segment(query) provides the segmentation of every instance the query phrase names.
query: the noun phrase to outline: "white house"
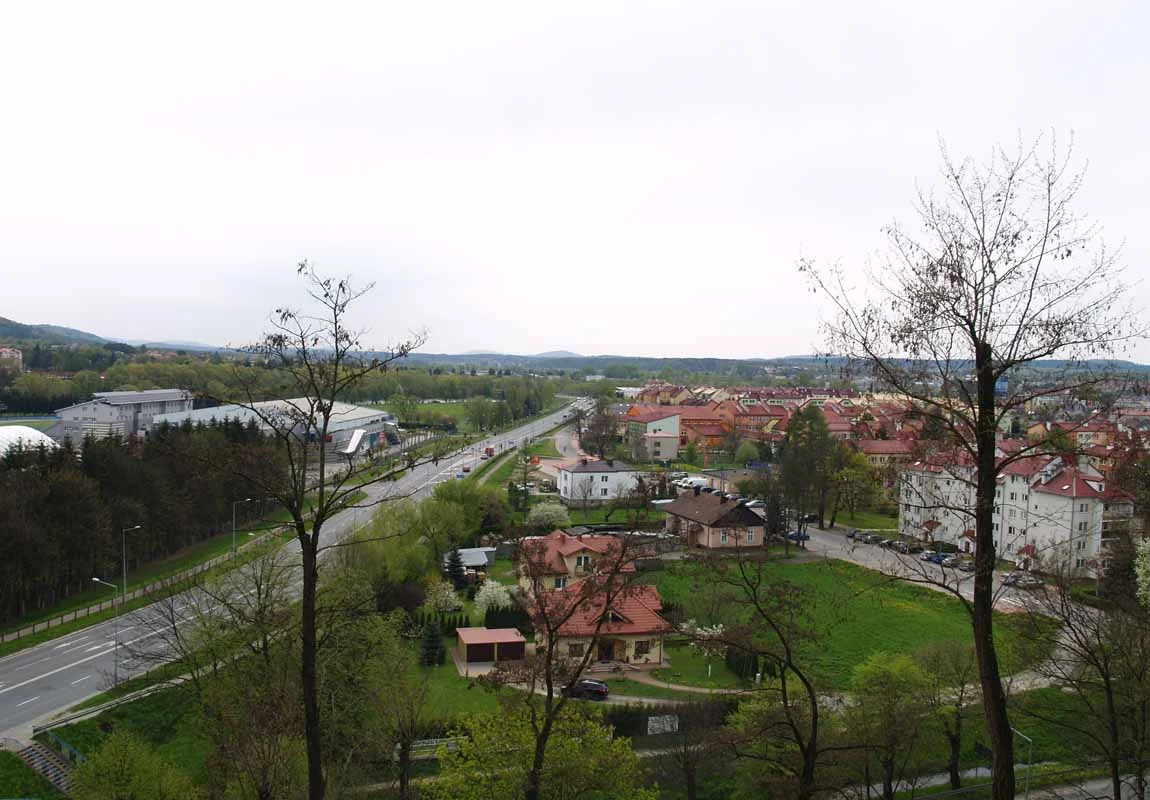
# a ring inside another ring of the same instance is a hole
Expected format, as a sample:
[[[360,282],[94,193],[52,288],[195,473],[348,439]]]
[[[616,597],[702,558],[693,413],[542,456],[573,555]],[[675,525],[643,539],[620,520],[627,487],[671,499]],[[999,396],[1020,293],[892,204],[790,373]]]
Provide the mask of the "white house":
[[[600,461],[582,459],[573,465],[558,467],[558,489],[561,500],[568,504],[601,504],[626,496],[635,488],[640,472],[632,466],[611,459]]]
[[[998,478],[992,524],[997,556],[1026,568],[1036,565],[1058,565],[1091,574],[1106,562],[1108,543],[1127,528],[1133,515],[1133,498],[1112,486],[1102,473],[1084,461],[1080,464],[1064,456],[1046,454],[1027,457],[1009,464]],[[970,465],[919,461],[905,466],[901,479],[899,533],[926,541],[953,543],[965,552],[974,552],[974,469]]]
[[[193,407],[193,395],[188,389],[163,389],[159,390],[98,392],[91,400],[61,409],[56,412],[62,423],[63,435],[77,440],[89,435],[98,436],[118,435],[127,437],[146,431],[151,426],[153,417],[162,414],[191,411]]]
[[[680,439],[680,414],[667,407],[647,407],[631,412],[626,418],[626,436],[634,458],[646,460],[668,461],[677,459]]]

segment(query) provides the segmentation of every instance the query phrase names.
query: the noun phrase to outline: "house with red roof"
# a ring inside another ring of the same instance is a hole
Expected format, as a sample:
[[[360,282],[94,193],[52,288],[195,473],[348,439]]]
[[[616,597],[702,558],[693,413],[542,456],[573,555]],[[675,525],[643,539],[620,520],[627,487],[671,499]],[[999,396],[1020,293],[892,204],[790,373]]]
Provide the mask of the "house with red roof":
[[[516,556],[519,586],[526,592],[563,589],[583,579],[599,575],[604,571],[612,573],[633,573],[635,568],[633,559],[623,552],[623,543],[619,537],[610,535],[571,535],[559,529],[545,536],[523,538]]]
[[[722,493],[703,493],[697,489],[681,495],[662,509],[667,513],[666,524],[667,532],[680,537],[685,549],[713,549],[761,548],[766,546],[763,519],[740,501],[730,500]]]
[[[606,592],[589,597],[567,590],[542,594],[529,612],[535,615],[550,614],[551,618],[565,620],[558,626],[557,645],[559,656],[573,660],[583,658],[589,649],[593,650],[592,659],[601,662],[620,662],[643,667],[657,667],[663,663],[663,637],[672,628],[661,616],[661,600],[656,586],[633,585],[624,587],[610,598]],[[537,624],[537,636],[547,636],[538,632],[546,627]]]
[[[624,437],[631,451],[632,457],[638,461],[651,461],[675,460],[678,455],[680,436],[680,415],[675,408],[655,406],[637,406],[634,413],[627,412]]]

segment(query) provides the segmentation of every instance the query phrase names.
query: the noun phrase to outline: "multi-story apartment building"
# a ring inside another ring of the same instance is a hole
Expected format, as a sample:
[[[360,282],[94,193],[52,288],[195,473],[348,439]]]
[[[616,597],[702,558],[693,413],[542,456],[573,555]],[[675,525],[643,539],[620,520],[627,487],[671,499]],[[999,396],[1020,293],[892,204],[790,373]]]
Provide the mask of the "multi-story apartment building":
[[[1127,529],[1133,516],[1133,497],[1115,488],[1103,474],[1083,459],[1081,464],[1065,455],[1034,455],[1010,463],[999,476],[992,522],[997,556],[1027,568],[1038,565],[1061,566],[1091,575],[1105,565],[1109,543]],[[900,490],[900,534],[932,542],[950,542],[966,552],[974,552],[974,468],[962,460],[913,462],[904,468]]]

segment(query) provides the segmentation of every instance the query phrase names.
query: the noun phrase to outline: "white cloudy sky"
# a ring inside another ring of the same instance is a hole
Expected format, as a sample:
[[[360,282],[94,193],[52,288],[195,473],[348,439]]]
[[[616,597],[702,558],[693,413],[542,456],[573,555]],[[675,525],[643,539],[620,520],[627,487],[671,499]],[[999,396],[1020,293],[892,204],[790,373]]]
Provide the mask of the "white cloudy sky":
[[[112,337],[239,343],[255,338],[272,306],[301,297],[292,265],[305,256],[327,271],[378,283],[359,311],[375,345],[426,326],[432,352],[491,350],[748,357],[810,352],[818,343],[819,304],[794,271],[796,258],[860,265],[883,246],[882,225],[910,219],[915,186],[934,181],[940,135],[955,153],[984,155],[992,145],[1055,130],[1090,164],[1080,204],[1120,243],[1134,279],[1143,277],[1150,254],[1148,112],[1150,4],[1131,2],[877,2],[491,3],[267,4],[93,4],[9,3],[0,12],[0,317],[68,325]]]

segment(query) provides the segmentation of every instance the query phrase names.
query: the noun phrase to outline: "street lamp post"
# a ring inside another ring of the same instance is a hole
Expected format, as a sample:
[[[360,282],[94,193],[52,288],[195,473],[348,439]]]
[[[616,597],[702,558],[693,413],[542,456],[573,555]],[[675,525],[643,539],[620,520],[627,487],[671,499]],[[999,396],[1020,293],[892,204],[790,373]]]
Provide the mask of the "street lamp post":
[[[237,555],[236,524],[236,509],[239,504],[243,503],[250,502],[252,498],[248,498],[232,502],[233,509],[232,530],[232,558],[235,559]]]
[[[1032,761],[1033,743],[1032,739],[1016,729],[1012,728],[1012,731],[1018,736],[1026,740],[1028,744],[1028,748],[1027,767],[1025,781],[1025,798],[1029,799],[1030,795],[1030,778]]]
[[[127,590],[126,545],[126,533],[141,529],[141,525],[134,526],[122,529],[122,579],[123,583],[122,592],[122,598],[126,598]]]
[[[119,641],[118,612],[118,605],[116,601],[116,594],[118,587],[113,583],[102,580],[97,577],[93,577],[92,581],[110,587],[113,591],[114,629],[114,641],[113,654],[114,686],[118,686],[118,665],[119,657],[118,653]]]

